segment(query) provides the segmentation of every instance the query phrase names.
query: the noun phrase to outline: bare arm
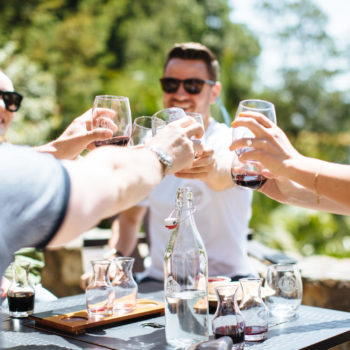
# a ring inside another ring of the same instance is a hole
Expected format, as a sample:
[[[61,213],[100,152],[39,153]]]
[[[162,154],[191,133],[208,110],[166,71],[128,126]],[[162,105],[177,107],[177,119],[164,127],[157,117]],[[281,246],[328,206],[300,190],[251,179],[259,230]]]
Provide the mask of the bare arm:
[[[130,256],[134,250],[137,244],[138,240],[138,233],[140,229],[144,216],[147,210],[147,207],[141,206],[134,206],[120,213],[118,217],[119,227],[119,233],[116,242],[115,246],[118,252],[120,252],[125,256]],[[112,230],[112,236],[114,233],[112,228]]]
[[[59,231],[50,243],[51,246],[63,244],[77,236],[82,232],[90,228],[103,218],[109,217],[130,207],[142,199],[160,182],[164,175],[164,170],[155,153],[147,149],[138,149],[104,146],[90,153],[78,163],[69,161],[64,162],[71,180],[71,192],[67,212],[63,223]],[[170,154],[173,159],[171,174],[191,164],[194,154],[193,144],[189,138],[194,135],[202,135],[203,131],[199,123],[195,123],[188,118],[182,119],[170,124],[155,136],[151,141],[151,145],[161,148]]]
[[[342,214],[350,214],[350,166],[328,162],[303,156],[293,147],[282,130],[260,114],[248,113],[243,113],[240,119],[234,122],[234,127],[243,126],[250,128],[257,137],[249,141],[254,150],[243,153],[240,157],[240,161],[254,160],[259,161],[264,168],[261,173],[270,179],[260,190],[270,197],[285,203]],[[234,149],[246,146],[247,139],[242,139],[233,142],[230,149]]]

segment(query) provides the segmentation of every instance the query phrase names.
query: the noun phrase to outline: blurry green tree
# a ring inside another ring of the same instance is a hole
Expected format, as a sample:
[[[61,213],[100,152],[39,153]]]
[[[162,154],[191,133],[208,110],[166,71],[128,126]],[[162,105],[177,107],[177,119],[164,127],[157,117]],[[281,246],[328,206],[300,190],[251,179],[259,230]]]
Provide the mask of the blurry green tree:
[[[161,108],[161,94],[158,80],[161,76],[164,57],[169,48],[176,42],[185,41],[199,41],[211,47],[223,62],[224,85],[226,93],[223,98],[231,106],[235,106],[240,98],[246,95],[255,76],[256,60],[260,51],[258,43],[248,29],[231,23],[229,19],[230,9],[226,0],[213,1],[207,0],[148,0],[120,1],[108,0],[104,1],[94,0],[35,0],[23,2],[16,0],[0,4],[2,19],[0,26],[0,47],[11,41],[17,42],[18,46],[14,54],[21,54],[37,64],[41,70],[50,72],[55,79],[59,122],[52,124],[51,134],[43,136],[41,142],[54,137],[64,129],[72,118],[91,106],[95,94],[105,93],[129,96],[133,115],[149,115]]]
[[[326,32],[327,18],[311,0],[292,0],[285,2],[274,0],[256,1],[261,13],[266,15],[266,20],[274,28],[279,28],[273,35],[279,51],[283,53],[283,67],[280,72],[281,84],[277,89],[265,89],[260,93],[260,97],[275,102],[278,124],[285,130],[298,150],[305,155],[339,163],[349,163],[350,147],[350,122],[348,116],[350,108],[347,91],[337,91],[329,88],[333,79],[342,72],[334,62],[343,56],[336,48],[333,41]],[[255,193],[253,211],[252,228],[261,233],[260,238],[266,243],[287,250],[297,250],[307,255],[325,253],[337,256],[350,256],[349,241],[348,237],[350,230],[348,217],[312,211],[280,205],[259,193]]]

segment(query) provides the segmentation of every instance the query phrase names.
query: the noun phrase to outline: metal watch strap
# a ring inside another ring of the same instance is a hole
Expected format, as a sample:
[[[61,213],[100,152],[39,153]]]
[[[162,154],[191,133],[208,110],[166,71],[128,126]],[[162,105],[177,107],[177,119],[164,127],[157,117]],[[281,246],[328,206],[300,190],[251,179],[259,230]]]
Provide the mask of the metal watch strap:
[[[171,156],[168,153],[163,150],[159,148],[154,146],[151,146],[147,148],[157,155],[158,159],[163,166],[164,166],[164,170],[163,175],[166,175],[167,173],[171,168],[173,164],[173,160]]]

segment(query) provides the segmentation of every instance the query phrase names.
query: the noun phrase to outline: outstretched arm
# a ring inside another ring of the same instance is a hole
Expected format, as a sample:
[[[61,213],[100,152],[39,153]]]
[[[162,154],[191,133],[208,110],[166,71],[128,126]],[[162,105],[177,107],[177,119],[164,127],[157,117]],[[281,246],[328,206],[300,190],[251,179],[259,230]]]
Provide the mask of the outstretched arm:
[[[116,233],[118,237],[116,237],[114,246],[118,252],[120,252],[125,256],[130,256],[134,250],[137,244],[138,240],[138,234],[145,214],[148,208],[144,206],[134,206],[124,211],[119,214],[117,219],[118,223],[118,233],[113,230],[114,225],[112,225],[112,236]]]
[[[232,150],[247,146],[248,141],[253,150],[244,153],[239,157],[240,161],[254,160],[259,162],[263,167],[262,174],[269,179],[260,191],[272,198],[284,203],[293,204],[313,209],[328,211],[340,214],[350,214],[350,165],[337,164],[303,156],[293,147],[284,132],[261,114],[257,113],[245,112],[233,123],[233,127],[247,127],[255,134],[256,138],[250,139],[241,139],[233,142],[230,148]]]
[[[112,216],[136,204],[142,199],[160,182],[164,175],[164,166],[160,163],[156,154],[148,149],[141,149],[123,148],[111,146],[103,146],[90,153],[78,163],[66,161],[65,166],[69,173],[71,184],[71,192],[67,212],[63,223],[59,231],[49,245],[57,245],[65,243],[94,225],[103,218]],[[173,164],[170,173],[176,172],[190,165],[194,156],[194,146],[190,139],[194,135],[202,136],[203,130],[200,125],[189,118],[184,118],[170,124],[159,132],[151,141],[149,145],[157,147],[167,152],[173,159]],[[197,151],[202,151],[199,145]]]

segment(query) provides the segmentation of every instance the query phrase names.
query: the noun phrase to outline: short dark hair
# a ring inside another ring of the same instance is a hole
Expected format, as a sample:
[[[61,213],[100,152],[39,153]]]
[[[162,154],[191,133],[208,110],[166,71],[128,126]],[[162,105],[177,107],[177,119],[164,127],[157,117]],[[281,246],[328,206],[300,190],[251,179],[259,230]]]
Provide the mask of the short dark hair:
[[[178,58],[188,60],[202,60],[206,65],[210,78],[210,80],[217,81],[219,77],[219,64],[217,59],[214,53],[210,49],[203,45],[199,43],[193,42],[188,42],[184,43],[176,43],[170,51],[169,51],[165,61],[164,67],[164,71],[169,61],[174,58]]]

